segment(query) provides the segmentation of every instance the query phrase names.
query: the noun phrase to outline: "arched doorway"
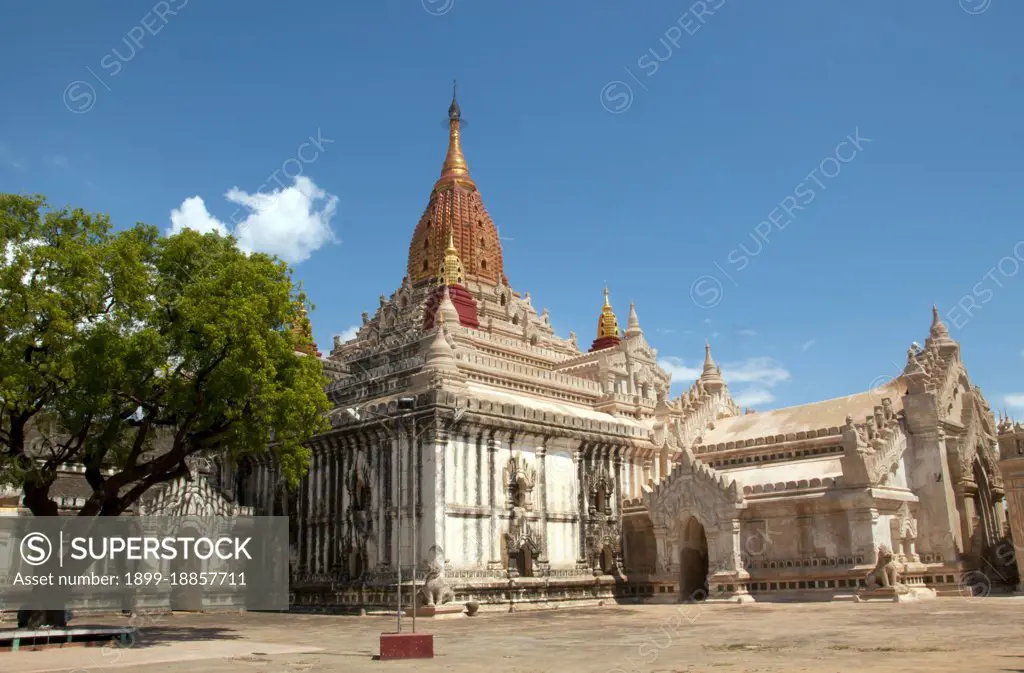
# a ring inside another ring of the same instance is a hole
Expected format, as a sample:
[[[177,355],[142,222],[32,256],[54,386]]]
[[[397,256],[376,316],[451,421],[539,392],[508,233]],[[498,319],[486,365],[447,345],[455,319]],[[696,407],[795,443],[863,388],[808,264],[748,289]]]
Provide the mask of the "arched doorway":
[[[607,575],[614,575],[616,570],[615,556],[611,547],[606,545],[603,549],[600,556],[600,567],[602,572]]]
[[[709,569],[708,544],[704,528],[696,518],[691,516],[682,530],[680,560],[680,584],[681,600],[686,601],[702,601],[707,598],[707,577]]]
[[[517,572],[520,577],[533,577],[533,559],[529,545],[523,545],[519,550],[515,558]]]

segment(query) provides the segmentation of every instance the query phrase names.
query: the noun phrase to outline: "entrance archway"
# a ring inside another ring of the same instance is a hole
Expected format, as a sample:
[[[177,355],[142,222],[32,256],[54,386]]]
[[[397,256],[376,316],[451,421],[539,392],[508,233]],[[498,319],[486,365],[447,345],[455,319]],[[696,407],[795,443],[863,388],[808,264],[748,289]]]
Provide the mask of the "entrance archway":
[[[171,587],[170,605],[171,611],[188,611],[197,612],[203,610],[203,587],[198,578],[198,573],[202,571],[202,563],[192,552],[185,559],[182,548],[178,548],[179,553],[171,562],[170,570],[176,579]],[[193,525],[187,525],[180,535],[193,538],[201,537],[202,533]]]
[[[519,550],[515,558],[516,562],[517,571],[520,577],[533,577],[533,560],[531,550],[528,545],[523,545]]]
[[[708,545],[704,528],[696,518],[691,516],[682,530],[680,560],[680,584],[681,600],[686,601],[704,601],[707,597],[707,579],[709,567]]]
[[[616,567],[614,553],[612,549],[608,546],[605,546],[601,552],[600,561],[600,566],[603,573],[607,575],[611,575],[615,573]]]

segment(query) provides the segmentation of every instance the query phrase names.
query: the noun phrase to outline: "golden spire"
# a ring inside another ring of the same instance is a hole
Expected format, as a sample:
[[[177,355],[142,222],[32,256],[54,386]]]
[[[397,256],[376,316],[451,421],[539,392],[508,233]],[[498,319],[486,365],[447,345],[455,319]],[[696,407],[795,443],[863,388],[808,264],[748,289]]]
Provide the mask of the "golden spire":
[[[605,337],[613,337],[617,339],[619,336],[619,330],[617,318],[609,302],[609,292],[607,286],[604,290],[604,302],[598,324],[598,339]]]
[[[448,111],[449,119],[449,144],[447,154],[441,172],[441,178],[437,183],[450,182],[475,186],[469,175],[469,169],[461,148],[460,137],[461,111],[456,99],[455,84],[453,80],[453,98]]]
[[[458,285],[464,284],[464,274],[463,267],[454,243],[453,232],[452,226],[449,224],[447,247],[440,267],[438,279],[440,283],[445,286]]]
[[[296,311],[296,319],[292,326],[292,331],[296,336],[298,340],[297,351],[312,355],[321,356],[313,339],[312,326],[305,307],[304,302],[301,298],[293,301]]]

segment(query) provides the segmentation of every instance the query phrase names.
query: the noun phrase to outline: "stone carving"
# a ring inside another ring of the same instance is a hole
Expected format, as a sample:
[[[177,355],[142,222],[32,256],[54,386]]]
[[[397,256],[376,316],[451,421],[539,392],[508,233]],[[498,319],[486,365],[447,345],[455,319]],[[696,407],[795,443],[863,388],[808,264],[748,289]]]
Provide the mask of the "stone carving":
[[[894,554],[884,545],[878,548],[878,559],[875,567],[866,577],[867,590],[884,589],[892,589],[898,593],[909,593],[908,587],[900,582],[901,568],[894,558]]]
[[[425,581],[420,590],[420,597],[423,605],[429,607],[446,604],[452,602],[455,598],[454,593],[443,577],[441,565],[435,562],[430,564]]]
[[[530,525],[521,508],[515,508],[510,524],[509,531],[506,535],[506,546],[509,554],[515,553],[524,548],[528,549],[531,556],[536,560],[540,560],[543,549],[543,541],[541,537]]]
[[[899,544],[899,559],[904,562],[920,562],[915,549],[915,544],[918,533],[917,521],[911,514],[908,504],[904,502],[900,507],[896,515],[891,521],[891,532],[894,545]]]
[[[586,546],[590,555],[590,566],[595,572],[604,569],[604,555],[606,550],[611,554],[612,562],[611,574],[622,575],[621,524],[612,516],[599,516],[596,521],[587,524],[586,533]]]
[[[866,416],[864,424],[855,423],[852,416],[848,415],[842,432],[844,449],[843,464],[843,473],[845,481],[850,484],[869,485],[885,485],[890,475],[898,469],[903,455],[907,447],[907,438],[904,430],[902,417],[895,412],[890,398],[884,398],[881,405],[875,405],[872,414]]]
[[[504,481],[506,489],[506,508],[520,507],[528,511],[533,510],[533,491],[536,481],[536,473],[521,453],[516,453],[508,462],[504,469]]]
[[[590,516],[599,515],[610,515],[612,511],[612,496],[614,488],[614,484],[605,467],[602,465],[588,475],[588,508]]]

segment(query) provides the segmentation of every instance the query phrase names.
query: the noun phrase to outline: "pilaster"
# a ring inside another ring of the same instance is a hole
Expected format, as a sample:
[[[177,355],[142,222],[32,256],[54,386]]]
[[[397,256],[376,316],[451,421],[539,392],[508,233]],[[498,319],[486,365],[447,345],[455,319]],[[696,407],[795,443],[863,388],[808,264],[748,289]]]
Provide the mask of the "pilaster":
[[[371,458],[375,457],[376,471],[373,476],[375,487],[371,496],[373,504],[372,510],[377,518],[377,560],[379,565],[386,566],[391,563],[390,530],[390,523],[387,514],[391,504],[390,491],[388,490],[390,457],[390,442],[386,433],[382,430],[376,429],[370,433]]]
[[[488,474],[490,478],[489,489],[490,527],[488,569],[499,570],[503,567],[500,551],[500,539],[501,533],[498,515],[499,509],[500,469],[498,468],[497,455],[500,448],[500,441],[495,430],[491,430],[487,436]]]
[[[588,519],[588,497],[586,485],[586,443],[581,442],[580,446],[573,452],[573,461],[576,472],[578,511],[578,544],[576,565],[578,569],[588,568],[586,549],[586,526]]]
[[[390,554],[390,562],[398,569],[400,559],[399,550],[398,519],[401,514],[403,505],[400,488],[401,476],[401,466],[398,461],[400,448],[397,434],[389,437],[390,453],[389,485],[390,501],[388,509],[388,516],[389,520],[388,531]]]
[[[540,528],[540,535],[543,545],[539,559],[542,569],[546,571],[548,566],[548,548],[547,489],[546,461],[548,437],[543,437],[540,444],[536,449],[538,477],[539,497],[533,500],[537,503]]]
[[[450,433],[441,428],[439,424],[435,424],[433,430],[427,433],[423,464],[424,468],[420,482],[422,487],[424,479],[429,480],[424,490],[426,495],[424,505],[425,518],[423,528],[426,533],[424,546],[437,550],[444,550],[446,543],[447,501],[445,489],[448,477],[447,472],[447,454],[450,449]],[[421,557],[434,561],[435,554]],[[445,558],[439,560],[443,567]]]
[[[946,438],[937,414],[935,396],[926,390],[904,396],[905,422],[908,432],[908,476],[911,486],[919,498],[918,513],[918,553],[938,554],[945,562],[955,562],[958,558],[958,550],[963,549],[962,524],[949,463]]]

